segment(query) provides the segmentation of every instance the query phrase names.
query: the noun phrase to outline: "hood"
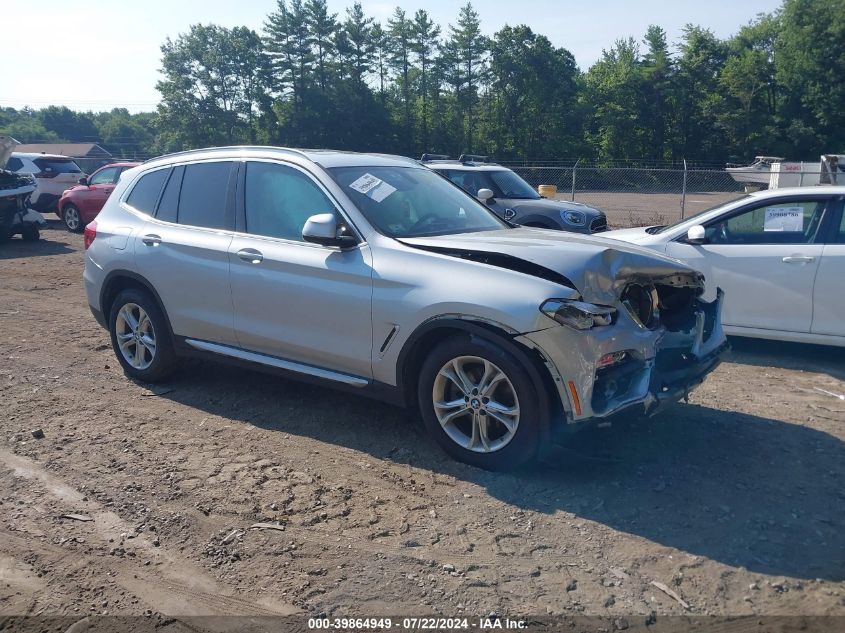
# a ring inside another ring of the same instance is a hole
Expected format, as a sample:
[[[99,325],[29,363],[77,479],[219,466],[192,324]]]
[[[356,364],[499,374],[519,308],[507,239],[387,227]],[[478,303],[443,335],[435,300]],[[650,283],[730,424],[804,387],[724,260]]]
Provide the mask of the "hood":
[[[497,200],[501,204],[523,214],[534,213],[544,213],[565,211],[578,211],[582,212],[589,217],[593,217],[601,213],[598,209],[576,202],[545,199],[510,199],[502,198]]]
[[[10,136],[4,135],[0,135],[0,169],[4,169],[13,151],[20,143]]]
[[[602,233],[602,237],[614,239],[632,243],[640,243],[653,236],[646,231],[646,227],[637,227],[633,228],[613,230]]]
[[[649,282],[680,276],[697,286],[703,283],[702,275],[682,262],[648,249],[601,237],[567,233],[558,231],[516,228],[465,234],[399,239],[405,245],[490,264],[545,278],[575,288],[587,302],[611,305],[617,301],[623,288],[634,281]],[[490,253],[503,258],[489,258]]]

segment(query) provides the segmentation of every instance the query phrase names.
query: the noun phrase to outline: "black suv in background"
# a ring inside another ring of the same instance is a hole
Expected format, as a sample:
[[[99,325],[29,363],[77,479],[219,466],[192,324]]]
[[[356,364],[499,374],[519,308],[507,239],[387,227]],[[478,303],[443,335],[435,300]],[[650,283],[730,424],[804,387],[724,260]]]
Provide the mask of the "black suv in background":
[[[455,161],[443,155],[423,154],[421,164],[445,176],[454,183],[486,204],[499,217],[519,225],[589,234],[606,231],[608,227],[606,215],[599,209],[575,202],[548,199],[544,198],[512,170],[492,162],[485,156],[463,155]]]

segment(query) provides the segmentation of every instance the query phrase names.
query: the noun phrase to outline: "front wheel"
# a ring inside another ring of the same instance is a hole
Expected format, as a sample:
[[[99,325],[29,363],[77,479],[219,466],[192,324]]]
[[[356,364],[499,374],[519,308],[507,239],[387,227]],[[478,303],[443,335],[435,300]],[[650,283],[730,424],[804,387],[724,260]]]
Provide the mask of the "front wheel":
[[[130,288],[120,292],[113,302],[110,312],[109,327],[113,349],[126,374],[131,377],[146,382],[157,382],[167,377],[174,368],[176,359],[165,316],[154,300],[147,292],[134,288]]]
[[[66,204],[62,212],[62,218],[67,228],[71,232],[78,233],[82,231],[84,227],[79,209],[72,204]]]
[[[40,232],[38,227],[33,225],[28,225],[23,228],[21,234],[22,239],[29,242],[38,241],[40,238]]]
[[[537,452],[545,415],[538,403],[537,388],[528,377],[524,363],[492,340],[473,337],[448,339],[436,347],[423,362],[418,383],[418,401],[423,419],[428,429],[444,450],[456,459],[487,470],[511,470],[533,459]]]

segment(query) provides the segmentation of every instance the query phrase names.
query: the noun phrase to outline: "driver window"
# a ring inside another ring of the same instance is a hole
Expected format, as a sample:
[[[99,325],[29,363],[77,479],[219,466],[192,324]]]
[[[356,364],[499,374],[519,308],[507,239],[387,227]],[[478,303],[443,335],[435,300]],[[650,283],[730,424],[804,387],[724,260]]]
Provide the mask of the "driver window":
[[[246,231],[251,234],[297,241],[303,241],[302,230],[307,219],[313,215],[336,212],[330,200],[314,182],[304,174],[293,168],[273,163],[249,162],[246,168],[245,200]]]
[[[707,242],[713,244],[805,244],[812,243],[818,230],[827,201],[823,200],[793,201],[774,204],[765,204],[745,211],[726,220],[720,220],[705,227]]]
[[[104,169],[98,172],[91,178],[90,185],[103,184],[112,184],[115,180],[118,172],[118,168],[110,168]]]

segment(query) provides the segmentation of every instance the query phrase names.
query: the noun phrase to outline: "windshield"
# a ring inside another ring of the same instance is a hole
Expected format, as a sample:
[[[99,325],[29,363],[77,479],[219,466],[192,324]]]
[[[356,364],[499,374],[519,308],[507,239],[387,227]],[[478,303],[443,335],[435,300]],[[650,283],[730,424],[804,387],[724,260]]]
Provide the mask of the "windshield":
[[[649,234],[658,234],[673,230],[674,229],[683,225],[687,225],[692,226],[698,223],[700,216],[716,209],[726,206],[727,202],[723,202],[696,213],[694,216],[682,219],[674,223],[667,225],[654,226],[646,229]],[[730,204],[750,197],[749,195],[745,195],[730,201]]]
[[[329,168],[328,172],[343,189],[374,228],[384,235],[400,238],[495,230],[508,227],[483,205],[454,186],[441,176],[426,168],[393,166],[385,167],[373,167],[357,166]]]
[[[508,170],[495,171],[483,172],[495,186],[490,188],[494,191],[494,195],[498,197],[520,199],[539,199],[540,195],[526,182],[522,178],[512,171]]]
[[[539,195],[533,188],[514,172],[510,170],[488,170],[478,171],[449,169],[443,171],[450,180],[473,196],[477,196],[478,191],[483,188],[491,189],[495,198],[526,199],[540,199]]]

